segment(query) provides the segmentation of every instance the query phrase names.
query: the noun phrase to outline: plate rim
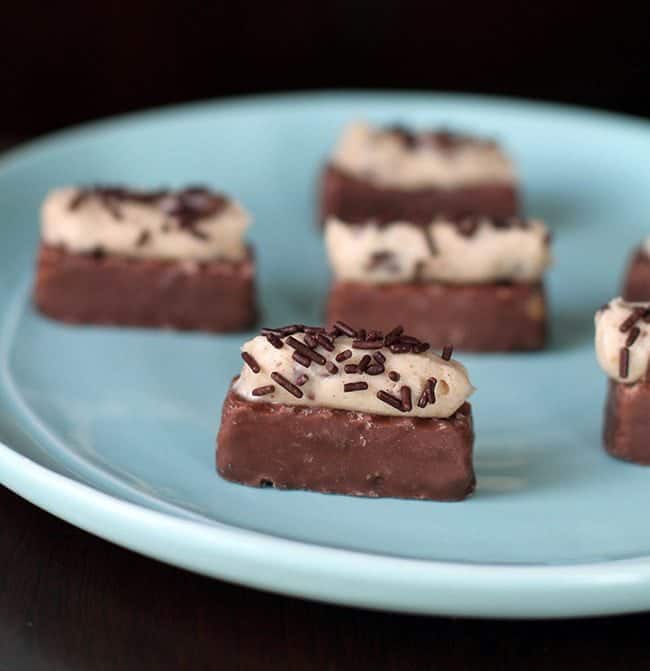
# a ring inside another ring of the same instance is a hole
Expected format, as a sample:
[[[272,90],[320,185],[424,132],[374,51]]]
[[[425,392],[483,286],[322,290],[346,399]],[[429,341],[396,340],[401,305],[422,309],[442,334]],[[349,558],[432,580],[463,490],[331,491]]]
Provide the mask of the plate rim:
[[[215,524],[182,518],[129,502],[42,466],[0,441],[0,483],[31,503],[86,531],[134,551],[201,574],[273,592],[346,605],[412,613],[517,618],[544,617],[571,617],[646,611],[650,605],[650,557],[555,565],[531,564],[489,564],[413,559],[373,554],[287,539],[222,523]],[[443,101],[504,106],[540,113],[546,112],[591,119],[649,132],[650,122],[640,117],[564,104],[507,97],[440,92],[373,90],[329,90],[263,94],[170,105],[106,118],[67,128],[18,145],[0,155],[0,176],[16,162],[65,141],[125,124],[137,123],[212,110],[273,104],[361,99]]]
[[[521,618],[572,617],[647,611],[647,593],[639,588],[650,586],[650,556],[601,562],[552,565],[470,564],[384,556],[291,540],[228,525],[189,520],[120,499],[40,465],[0,442],[0,472],[4,486],[38,507],[86,531],[138,553],[203,575],[276,593],[350,606],[409,613],[436,615]]]

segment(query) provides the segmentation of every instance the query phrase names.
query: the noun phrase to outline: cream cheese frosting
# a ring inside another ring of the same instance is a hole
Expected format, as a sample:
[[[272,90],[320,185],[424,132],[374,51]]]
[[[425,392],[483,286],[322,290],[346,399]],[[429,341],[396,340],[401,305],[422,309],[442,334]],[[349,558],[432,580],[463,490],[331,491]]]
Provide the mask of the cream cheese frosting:
[[[61,246],[72,253],[89,253],[97,251],[136,258],[148,258],[193,261],[197,262],[215,260],[240,261],[246,257],[247,251],[244,235],[250,222],[249,214],[236,202],[200,188],[189,189],[182,191],[141,192],[114,188],[81,189],[69,187],[51,191],[42,205],[41,234],[43,242],[49,245]]]
[[[407,134],[414,141],[405,141],[403,132],[388,128],[375,128],[363,122],[351,123],[345,130],[332,157],[332,163],[340,169],[352,175],[384,186],[405,189],[420,189],[429,187],[450,188],[483,184],[510,184],[516,181],[514,167],[506,155],[492,142],[455,136],[452,143],[435,142],[435,133]]]
[[[597,359],[601,367],[610,378],[619,382],[631,384],[645,378],[650,360],[650,302],[629,302],[617,297],[597,311],[595,318],[595,346]]]
[[[485,218],[470,219],[457,223],[438,218],[426,227],[405,222],[396,222],[385,225],[372,224],[350,225],[336,218],[329,218],[326,223],[325,238],[329,261],[335,276],[338,280],[378,284],[432,281],[451,283],[487,283],[500,281],[537,282],[551,262],[548,229],[541,220],[498,222]]]
[[[474,391],[465,368],[455,360],[448,360],[450,353],[440,356],[432,352],[427,345],[403,335],[368,341],[364,332],[363,340],[343,334],[326,335],[324,330],[317,334],[293,333],[284,336],[281,328],[253,338],[242,347],[243,369],[233,388],[240,397],[253,402],[267,402],[309,407],[324,407],[377,415],[398,416],[407,415],[420,418],[447,418],[454,414]]]

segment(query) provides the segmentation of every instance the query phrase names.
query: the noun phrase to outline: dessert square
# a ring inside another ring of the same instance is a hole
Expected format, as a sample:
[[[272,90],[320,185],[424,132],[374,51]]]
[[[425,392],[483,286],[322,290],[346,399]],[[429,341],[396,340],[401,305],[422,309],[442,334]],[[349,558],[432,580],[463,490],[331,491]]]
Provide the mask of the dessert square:
[[[49,317],[69,323],[170,328],[221,332],[243,330],[251,326],[256,318],[255,293],[255,267],[252,252],[243,239],[249,218],[241,206],[221,195],[199,187],[176,191],[143,192],[111,187],[97,187],[88,189],[65,188],[51,193],[43,204],[42,233],[37,262],[34,301],[39,310]]]
[[[630,302],[616,297],[596,313],[596,352],[599,363],[609,378],[603,433],[605,450],[614,457],[640,464],[650,465],[650,380],[648,376],[648,365],[650,358],[650,302]]]
[[[650,300],[650,257],[645,245],[636,250],[628,266],[623,291],[623,297],[629,301],[645,301]]]
[[[277,329],[268,329],[242,347],[243,368],[225,398],[217,444],[217,468],[220,476],[239,484],[361,496],[440,500],[459,500],[468,496],[474,488],[472,407],[465,401],[473,390],[463,366],[452,359],[452,350],[448,347],[440,356],[432,352],[428,344],[404,333],[400,327],[386,334],[351,327],[339,321],[331,330],[296,325]]]
[[[322,174],[320,196],[321,222],[332,216],[355,223],[371,220],[381,223],[403,220],[419,223],[429,222],[434,214],[452,218],[480,214],[496,217],[516,215],[519,210],[518,186],[513,165],[496,143],[478,138],[441,131],[416,133],[398,126],[378,128],[362,123],[354,123],[347,128]]]
[[[458,349],[474,351],[537,350],[545,345],[547,331],[546,300],[542,277],[550,262],[549,232],[541,221],[510,218],[504,220],[482,217],[469,217],[454,221],[438,217],[424,225],[408,222],[351,224],[336,218],[327,219],[325,234],[329,262],[334,276],[326,308],[327,320],[361,320],[371,328],[385,329],[396,320],[410,325],[414,335],[439,348],[452,341]]]

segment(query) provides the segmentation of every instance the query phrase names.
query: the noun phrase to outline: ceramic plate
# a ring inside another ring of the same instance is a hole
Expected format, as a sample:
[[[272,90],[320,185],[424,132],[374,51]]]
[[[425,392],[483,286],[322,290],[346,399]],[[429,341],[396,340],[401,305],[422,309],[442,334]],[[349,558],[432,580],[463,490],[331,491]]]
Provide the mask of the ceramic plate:
[[[266,589],[340,603],[414,612],[490,616],[563,616],[633,611],[650,607],[650,469],[610,460],[602,451],[600,437],[605,381],[593,358],[592,318],[595,308],[617,293],[627,253],[650,230],[650,127],[644,122],[576,109],[476,97],[396,94],[322,94],[266,97],[172,108],[91,125],[45,138],[5,155],[0,162],[0,443],[0,481],[29,500],[83,528],[134,550],[205,574]],[[222,403],[230,378],[240,368],[239,345],[248,334],[220,336],[125,329],[70,327],[41,318],[30,305],[30,283],[38,230],[38,206],[49,187],[71,183],[113,182],[152,187],[202,182],[225,189],[246,203],[256,218],[250,234],[259,258],[260,301],[265,325],[320,321],[329,278],[322,241],[314,227],[315,182],[320,165],[345,121],[361,117],[377,121],[449,126],[499,138],[520,165],[528,212],[545,218],[554,232],[555,265],[549,277],[553,337],[547,351],[522,355],[462,355],[475,385],[477,492],[463,503],[375,500],[247,488],[222,481],[214,470],[214,443]]]

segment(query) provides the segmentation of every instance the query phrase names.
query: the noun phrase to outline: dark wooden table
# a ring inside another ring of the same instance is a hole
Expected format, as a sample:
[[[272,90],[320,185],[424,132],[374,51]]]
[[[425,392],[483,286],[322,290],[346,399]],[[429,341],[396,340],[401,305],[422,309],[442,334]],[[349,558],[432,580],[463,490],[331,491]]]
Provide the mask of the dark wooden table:
[[[350,669],[504,670],[523,671],[578,669],[617,671],[650,668],[650,615],[571,621],[486,621],[406,616],[336,607],[273,595],[205,578],[147,559],[87,534],[34,507],[7,490],[0,487],[0,670],[13,671],[195,669],[278,669],[289,670]]]
[[[404,616],[326,605],[273,595],[197,576],[140,556],[99,539],[53,517],[0,487],[0,671],[110,671],[186,669],[279,669],[286,670],[391,669],[533,671],[589,668],[594,671],[650,670],[650,615],[588,620],[512,622]],[[0,137],[0,149],[10,143]]]

